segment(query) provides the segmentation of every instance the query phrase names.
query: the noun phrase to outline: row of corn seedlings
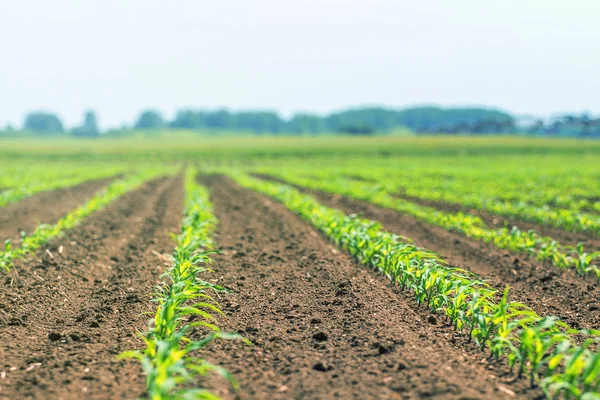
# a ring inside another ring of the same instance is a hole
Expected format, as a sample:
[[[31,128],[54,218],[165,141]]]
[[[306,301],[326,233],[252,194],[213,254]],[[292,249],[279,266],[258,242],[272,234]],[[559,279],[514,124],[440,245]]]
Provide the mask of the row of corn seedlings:
[[[458,330],[467,332],[470,338],[482,348],[488,348],[492,357],[497,358],[506,357],[511,368],[517,368],[518,375],[528,375],[532,385],[539,384],[546,395],[551,398],[563,395],[567,398],[598,399],[600,386],[600,355],[590,349],[600,340],[600,331],[571,329],[557,318],[550,316],[542,317],[524,304],[510,301],[508,289],[503,293],[498,292],[476,276],[464,270],[448,266],[436,254],[408,243],[404,238],[384,231],[378,223],[346,215],[340,211],[323,206],[310,196],[302,194],[289,186],[256,179],[244,174],[230,171],[230,175],[244,187],[261,192],[279,201],[323,232],[339,246],[350,252],[362,262],[383,273],[404,290],[413,291],[418,304],[424,304],[434,312],[445,315]]]
[[[186,201],[185,215],[173,254],[171,267],[164,273],[162,282],[155,288],[153,301],[158,304],[155,314],[148,324],[148,331],[140,335],[145,343],[145,349],[138,351],[129,351],[122,354],[122,358],[134,358],[140,361],[145,372],[149,398],[153,400],[176,399],[215,399],[219,398],[206,389],[191,387],[197,377],[213,371],[225,377],[235,388],[236,383],[232,376],[224,369],[197,356],[197,351],[203,349],[214,339],[242,339],[240,335],[221,332],[217,326],[215,316],[222,313],[213,295],[228,292],[225,288],[203,280],[203,276],[210,272],[206,265],[210,263],[214,245],[211,236],[215,228],[217,221],[213,213],[207,190],[195,181],[196,172],[194,168],[188,168],[185,179]],[[191,336],[199,327],[211,333],[198,340]]]
[[[115,165],[111,164],[90,162],[91,163],[51,161],[51,162],[36,160],[37,161],[12,159],[8,162],[3,162],[0,168],[0,189],[12,188],[48,180],[54,180],[92,173],[97,173],[99,169],[115,169]]]
[[[124,167],[96,168],[88,168],[82,171],[78,171],[74,173],[65,174],[54,167],[50,167],[50,172],[43,175],[36,175],[30,177],[30,181],[24,179],[17,185],[9,188],[0,192],[0,207],[16,202],[40,192],[74,186],[92,180],[101,179],[111,177],[125,172]]]
[[[370,202],[377,205],[409,214],[417,218],[448,230],[459,232],[470,238],[487,242],[497,247],[523,253],[542,262],[549,262],[562,269],[574,269],[579,275],[584,276],[590,274],[594,276],[600,281],[600,251],[588,252],[581,243],[574,246],[564,245],[549,237],[540,235],[533,230],[523,231],[514,226],[495,229],[490,229],[479,217],[461,212],[457,213],[449,213],[393,196],[385,186],[373,184],[337,177],[333,178],[325,176],[321,179],[305,178],[299,175],[269,169],[263,170],[292,183],[305,187],[343,195]]]
[[[597,199],[597,194],[600,188],[595,175],[579,175],[567,172],[555,173],[548,175],[540,175],[539,171],[521,171],[517,175],[501,170],[481,171],[480,167],[456,170],[446,167],[433,166],[431,170],[425,169],[410,170],[379,167],[362,168],[353,166],[349,168],[337,168],[338,173],[378,182],[382,179],[394,184],[398,190],[410,196],[423,197],[433,200],[441,200],[460,204],[473,201],[477,204],[488,203],[492,204],[496,202],[509,204],[518,203],[526,204],[529,208],[544,207],[559,210],[596,213],[600,212],[600,203]],[[473,192],[473,187],[477,187],[477,193]]]
[[[524,165],[528,160],[521,158],[506,159],[498,158],[491,159],[455,158],[440,159],[439,157],[385,159],[363,158],[345,159],[326,164],[328,171],[348,176],[376,182],[386,181],[394,185],[397,191],[416,197],[424,196],[432,200],[440,200],[462,204],[465,199],[469,201],[519,203],[526,204],[529,208],[543,207],[595,214],[600,213],[600,203],[598,196],[600,185],[593,161],[584,169],[585,160],[579,159],[576,165],[565,159],[555,161],[555,165],[544,164]],[[324,165],[316,160],[310,167],[322,169]]]
[[[588,232],[600,235],[600,202],[564,195],[565,191],[557,188],[552,191],[536,190],[523,187],[513,189],[513,193],[502,193],[502,197],[509,197],[510,200],[494,197],[494,193],[490,193],[483,186],[477,186],[477,192],[473,193],[474,182],[462,181],[451,186],[436,184],[425,177],[407,181],[391,177],[384,171],[377,172],[371,171],[360,172],[356,171],[353,176],[367,177],[376,182],[382,182],[395,192],[399,190],[406,195],[429,200],[442,201],[488,211],[493,214],[520,219],[544,225],[552,226],[570,231]],[[537,201],[528,201],[532,194],[527,192],[533,192]],[[542,204],[534,204],[541,201],[540,197],[544,199]],[[456,190],[462,186],[462,190]]]
[[[124,194],[137,188],[147,180],[162,174],[173,173],[173,169],[158,168],[146,170],[142,173],[129,176],[123,179],[115,181],[110,184],[101,190],[83,204],[70,212],[54,224],[41,224],[28,236],[23,233],[22,242],[19,247],[14,248],[10,240],[5,242],[3,251],[0,251],[0,268],[7,272],[11,269],[14,260],[22,258],[33,252],[41,246],[65,231],[71,229],[91,214],[103,208]]]

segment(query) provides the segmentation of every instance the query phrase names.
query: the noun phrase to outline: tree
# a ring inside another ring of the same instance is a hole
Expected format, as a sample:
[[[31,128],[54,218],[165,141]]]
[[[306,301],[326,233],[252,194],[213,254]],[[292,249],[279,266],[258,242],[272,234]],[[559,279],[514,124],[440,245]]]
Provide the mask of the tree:
[[[64,132],[64,127],[62,122],[58,116],[54,114],[46,112],[32,112],[27,115],[24,122],[24,130],[26,130],[42,134],[51,134],[60,133]]]
[[[204,114],[204,124],[207,128],[212,129],[230,129],[234,127],[234,120],[233,115],[228,111],[224,109],[213,112]]]
[[[253,132],[257,134],[268,132],[273,133],[289,132],[293,134],[331,132],[342,132],[357,135],[369,135],[381,132],[389,132],[397,128],[408,128],[416,132],[451,133],[463,132],[480,133],[508,133],[517,130],[515,117],[499,110],[480,108],[445,108],[427,106],[398,110],[375,107],[354,108],[324,116],[300,113],[287,120],[282,119],[275,111],[255,111],[233,112],[224,109],[211,111],[193,110],[182,110],[178,112],[175,119],[170,123],[171,127],[181,129],[195,129],[218,130],[228,129]]]
[[[309,133],[314,134],[326,131],[327,130],[326,125],[324,119],[318,116],[309,114],[296,114],[286,123],[286,131],[299,134],[304,133]]]
[[[375,133],[375,129],[371,126],[365,124],[357,123],[347,124],[339,127],[338,132],[350,135],[363,136],[373,135]]]
[[[155,130],[163,128],[165,125],[162,115],[158,112],[153,110],[146,110],[141,113],[136,122],[134,126],[135,129],[144,130]]]
[[[204,113],[200,111],[188,110],[182,110],[178,111],[174,120],[169,124],[171,128],[180,129],[200,129],[204,127]]]
[[[94,111],[89,110],[84,113],[83,123],[82,126],[73,129],[72,134],[73,136],[84,137],[95,137],[99,136],[99,131],[97,123],[97,119],[96,115]]]

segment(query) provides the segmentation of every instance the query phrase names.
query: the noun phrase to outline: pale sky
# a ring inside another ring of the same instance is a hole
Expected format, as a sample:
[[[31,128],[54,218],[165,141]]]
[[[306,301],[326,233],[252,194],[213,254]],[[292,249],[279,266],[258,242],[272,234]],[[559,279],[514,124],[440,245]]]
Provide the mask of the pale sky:
[[[427,103],[446,105],[491,105],[518,113],[545,115],[563,111],[600,113],[600,0],[136,0],[0,0],[0,127],[9,122],[20,126],[26,111],[38,109],[55,111],[70,125],[78,123],[85,108],[96,109],[103,127],[131,122],[143,107],[161,109],[168,118],[183,107],[208,108],[226,106],[232,109],[273,109],[287,115],[298,110],[324,113],[350,106],[374,104],[396,107]]]

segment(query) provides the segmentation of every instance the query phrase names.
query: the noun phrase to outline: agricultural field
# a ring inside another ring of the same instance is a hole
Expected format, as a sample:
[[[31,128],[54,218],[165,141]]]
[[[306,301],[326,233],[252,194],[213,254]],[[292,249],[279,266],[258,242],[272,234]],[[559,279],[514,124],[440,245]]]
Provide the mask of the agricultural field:
[[[411,399],[415,398],[488,399],[600,399],[600,142],[516,137],[226,138],[169,137],[167,133],[153,138],[0,142],[0,382],[0,399]]]

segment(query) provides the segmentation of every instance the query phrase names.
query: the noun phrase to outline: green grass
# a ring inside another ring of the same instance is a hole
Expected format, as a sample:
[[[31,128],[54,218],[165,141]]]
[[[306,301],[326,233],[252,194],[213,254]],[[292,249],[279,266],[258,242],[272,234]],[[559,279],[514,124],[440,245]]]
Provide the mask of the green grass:
[[[190,132],[162,132],[152,136],[141,138],[137,136],[119,139],[71,139],[67,138],[27,139],[0,139],[0,159],[31,158],[83,160],[98,159],[139,159],[187,160],[209,157],[307,157],[336,155],[347,156],[351,155],[364,156],[374,155],[386,157],[395,156],[433,156],[440,157],[477,155],[475,156],[547,154],[577,155],[583,153],[600,153],[600,141],[567,139],[558,139],[506,136],[480,137],[456,136],[403,136],[394,135],[371,137],[353,137],[329,135],[320,137],[302,136],[233,136],[225,132],[219,136],[197,135]]]

